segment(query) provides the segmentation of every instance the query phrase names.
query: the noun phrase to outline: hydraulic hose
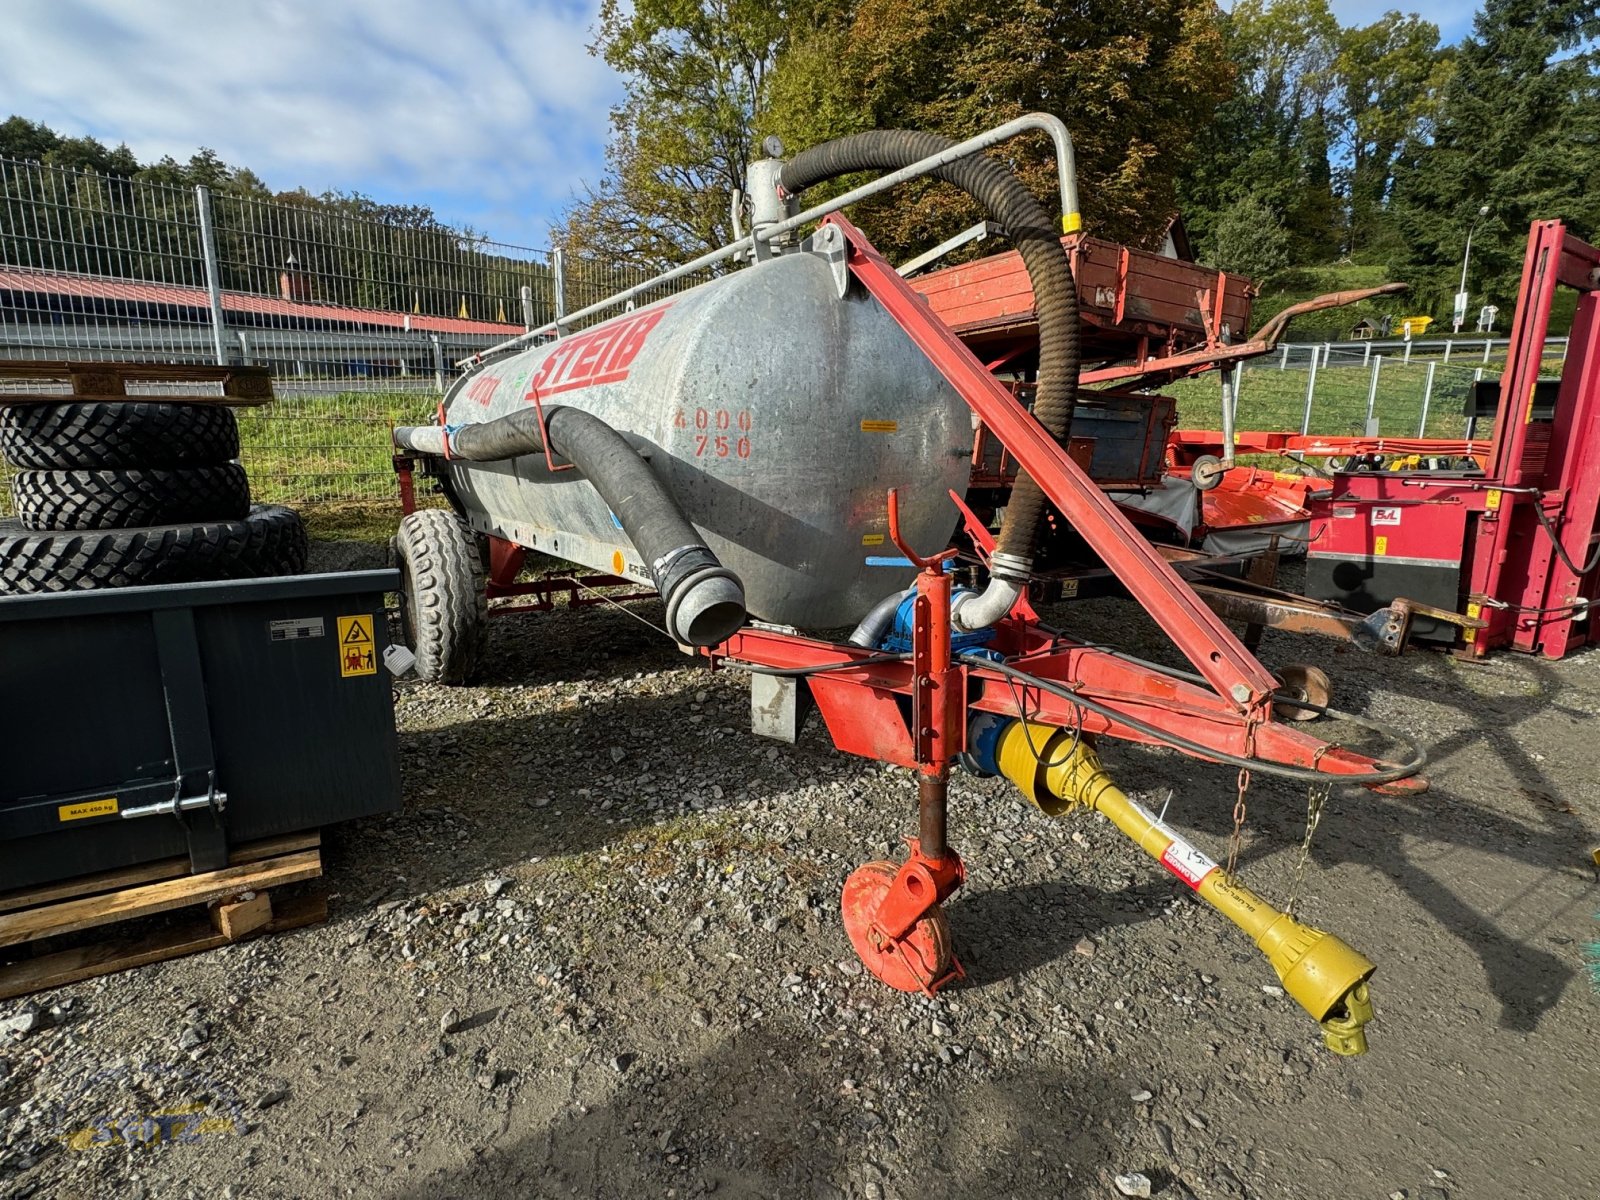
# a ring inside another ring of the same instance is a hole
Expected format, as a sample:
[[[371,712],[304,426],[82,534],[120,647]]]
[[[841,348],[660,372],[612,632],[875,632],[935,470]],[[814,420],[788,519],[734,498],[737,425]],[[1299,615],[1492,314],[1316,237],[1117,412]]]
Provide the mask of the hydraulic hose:
[[[937,168],[930,173],[972,195],[991,219],[1002,225],[1022,257],[1033,289],[1039,329],[1040,353],[1034,415],[1058,442],[1066,444],[1077,396],[1080,356],[1077,294],[1070,264],[1054,225],[1036,199],[1010,171],[986,156],[974,155]],[[906,130],[869,131],[831,141],[798,154],[781,172],[783,190],[795,195],[820,182],[863,170],[893,171],[917,162],[956,144],[940,135]],[[991,568],[996,580],[1027,581],[1043,524],[1046,497],[1027,473],[1019,472],[1008,503]],[[972,613],[988,613],[995,605],[973,602]],[[957,625],[968,627],[957,614]]]
[[[848,644],[867,649],[873,649],[880,643],[890,627],[901,603],[915,591],[915,584],[908,588],[891,593],[879,601],[858,624],[847,640]]]
[[[718,645],[744,624],[746,613],[741,581],[719,562],[682,511],[670,491],[622,435],[590,413],[569,406],[545,409],[551,451],[571,461],[600,495],[650,569],[654,585],[667,604],[667,629],[679,643],[700,646]],[[537,409],[525,409],[496,420],[457,427],[428,426],[395,428],[394,443],[413,452],[478,462],[500,461],[545,451]]]

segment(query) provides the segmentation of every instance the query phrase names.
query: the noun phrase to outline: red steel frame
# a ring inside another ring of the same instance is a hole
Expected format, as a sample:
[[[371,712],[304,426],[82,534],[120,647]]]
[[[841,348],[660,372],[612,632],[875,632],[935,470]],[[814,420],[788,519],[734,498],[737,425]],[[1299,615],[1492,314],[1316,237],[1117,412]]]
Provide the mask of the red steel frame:
[[[1589,605],[1600,602],[1600,570],[1584,574],[1568,566],[1540,522],[1541,513],[1573,564],[1582,568],[1596,552],[1600,511],[1600,250],[1571,235],[1559,221],[1539,221],[1531,226],[1492,440],[1472,444],[1471,455],[1488,459],[1483,472],[1337,472],[1326,500],[1313,501],[1313,542],[1322,531],[1337,530],[1324,544],[1323,557],[1347,557],[1377,564],[1387,558],[1423,555],[1445,568],[1459,563],[1465,615],[1483,624],[1464,631],[1462,653],[1477,658],[1501,647],[1556,658],[1600,638]],[[1561,286],[1575,288],[1579,296],[1552,421],[1533,419],[1554,293]],[[1396,516],[1392,529],[1376,529],[1362,517],[1378,508]],[[1460,443],[1421,443],[1419,452],[1455,453]]]
[[[1597,600],[1600,571],[1584,576],[1564,564],[1540,525],[1533,506],[1541,506],[1570,560],[1582,567],[1594,552],[1600,499],[1600,251],[1570,234],[1559,221],[1540,221],[1531,229],[1486,480],[1500,495],[1477,518],[1470,542],[1471,585],[1468,616],[1482,615],[1488,624],[1469,645],[1469,652],[1480,656],[1500,644],[1554,658],[1594,639],[1595,631],[1582,602]],[[1534,392],[1539,379],[1552,303],[1558,285],[1580,292],[1551,426],[1542,428],[1533,421]]]
[[[1271,717],[1271,695],[1278,683],[1071,457],[918,296],[847,220],[836,214],[826,218],[846,235],[849,270],[896,320],[1140,604],[1158,621],[1210,687],[1189,683],[1039,628],[1021,604],[997,628],[996,647],[1033,675],[1058,682],[1132,720],[1223,752],[1323,770],[1333,776],[1374,771],[1376,761],[1325,742]],[[921,719],[908,726],[901,701],[925,687],[914,662],[874,662],[809,678],[809,688],[839,750],[926,770],[932,750],[946,756],[965,749],[965,720],[949,722],[938,747],[927,744]],[[961,687],[946,694],[965,698],[966,707],[1132,740],[1163,743],[1118,720],[1082,710],[1059,697],[973,665],[948,667],[961,678]],[[873,657],[872,651],[749,626],[709,654],[780,668],[803,668]],[[1425,790],[1427,781],[1415,776],[1378,789],[1411,792]]]

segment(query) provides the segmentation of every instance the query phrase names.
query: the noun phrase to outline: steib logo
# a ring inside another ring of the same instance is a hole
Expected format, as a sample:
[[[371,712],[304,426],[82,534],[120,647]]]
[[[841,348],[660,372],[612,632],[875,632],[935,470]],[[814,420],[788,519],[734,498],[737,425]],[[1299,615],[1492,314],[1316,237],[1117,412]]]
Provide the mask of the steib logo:
[[[649,335],[671,305],[664,304],[645,311],[609,321],[590,330],[561,339],[544,359],[529,383],[528,400],[588,386],[619,381],[626,378],[630,367]]]
[[[89,1078],[58,1108],[54,1126],[61,1141],[72,1151],[92,1151],[110,1147],[129,1147],[195,1143],[204,1138],[240,1133],[244,1125],[241,1105],[233,1092],[210,1078],[174,1065],[146,1064],[138,1067],[122,1066]]]

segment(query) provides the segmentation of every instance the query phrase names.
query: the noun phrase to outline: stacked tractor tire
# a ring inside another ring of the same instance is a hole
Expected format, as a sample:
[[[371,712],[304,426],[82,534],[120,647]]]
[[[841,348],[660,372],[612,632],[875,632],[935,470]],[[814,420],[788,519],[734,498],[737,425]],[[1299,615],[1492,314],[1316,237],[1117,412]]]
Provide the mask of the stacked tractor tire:
[[[299,515],[286,507],[251,505],[247,476],[237,461],[240,437],[234,411],[226,405],[128,401],[99,403],[22,403],[0,407],[0,453],[14,470],[11,481],[16,516],[0,521],[0,593],[35,593],[287,575],[304,571],[307,538]]]

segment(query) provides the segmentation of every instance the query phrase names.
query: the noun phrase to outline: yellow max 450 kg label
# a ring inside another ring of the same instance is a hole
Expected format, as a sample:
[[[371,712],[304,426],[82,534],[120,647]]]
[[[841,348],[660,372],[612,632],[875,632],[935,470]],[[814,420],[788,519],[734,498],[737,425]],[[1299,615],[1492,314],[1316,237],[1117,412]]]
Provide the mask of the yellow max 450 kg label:
[[[340,658],[340,672],[342,677],[372,675],[376,673],[376,657],[372,615],[356,615],[337,617],[338,647]]]
[[[58,806],[58,820],[63,822],[93,817],[118,814],[119,810],[117,797],[108,797],[103,799]]]

